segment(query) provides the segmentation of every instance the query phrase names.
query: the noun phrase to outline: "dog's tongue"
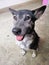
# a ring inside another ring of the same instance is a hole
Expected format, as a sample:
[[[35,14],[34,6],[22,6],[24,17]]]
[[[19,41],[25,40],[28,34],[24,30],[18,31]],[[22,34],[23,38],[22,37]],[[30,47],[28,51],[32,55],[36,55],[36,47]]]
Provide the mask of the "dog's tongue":
[[[23,36],[16,36],[16,38],[19,42],[20,41],[23,39]]]

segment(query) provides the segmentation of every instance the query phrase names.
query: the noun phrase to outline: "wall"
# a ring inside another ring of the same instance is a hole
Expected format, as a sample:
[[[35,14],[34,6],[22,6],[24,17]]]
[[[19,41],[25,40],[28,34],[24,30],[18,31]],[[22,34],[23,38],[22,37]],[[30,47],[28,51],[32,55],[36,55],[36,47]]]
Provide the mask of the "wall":
[[[0,0],[0,9],[10,6],[17,4],[20,4],[31,0]]]

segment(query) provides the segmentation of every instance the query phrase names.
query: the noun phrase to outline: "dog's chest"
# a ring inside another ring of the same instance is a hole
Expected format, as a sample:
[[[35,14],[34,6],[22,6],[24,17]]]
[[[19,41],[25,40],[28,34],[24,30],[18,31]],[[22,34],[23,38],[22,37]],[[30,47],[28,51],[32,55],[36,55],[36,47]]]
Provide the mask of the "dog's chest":
[[[29,49],[29,45],[33,42],[33,36],[30,37],[26,37],[21,41],[16,40],[16,43],[19,47],[20,45],[20,48],[28,50],[26,49]]]

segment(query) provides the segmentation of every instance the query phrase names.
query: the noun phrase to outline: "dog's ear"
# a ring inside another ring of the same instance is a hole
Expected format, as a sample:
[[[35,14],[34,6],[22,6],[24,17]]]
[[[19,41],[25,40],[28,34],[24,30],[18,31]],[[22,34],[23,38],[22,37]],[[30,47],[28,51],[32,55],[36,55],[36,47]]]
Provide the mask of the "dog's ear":
[[[46,4],[45,6],[43,6],[37,9],[33,10],[32,11],[32,12],[37,20],[44,12],[46,8]]]
[[[17,11],[13,9],[9,8],[10,12],[14,15],[18,12]]]

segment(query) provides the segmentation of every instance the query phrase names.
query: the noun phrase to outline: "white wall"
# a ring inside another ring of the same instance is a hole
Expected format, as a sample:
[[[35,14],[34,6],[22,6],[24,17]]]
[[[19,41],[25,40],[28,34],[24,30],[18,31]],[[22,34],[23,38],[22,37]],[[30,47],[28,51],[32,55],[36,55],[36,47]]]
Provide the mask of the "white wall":
[[[0,0],[0,9],[13,5],[23,3],[31,0]]]

